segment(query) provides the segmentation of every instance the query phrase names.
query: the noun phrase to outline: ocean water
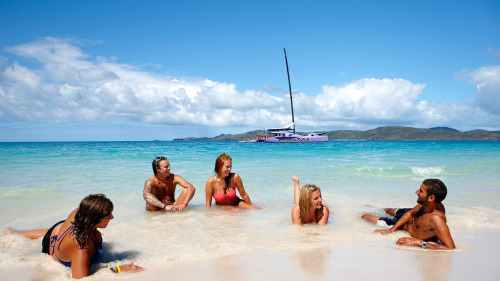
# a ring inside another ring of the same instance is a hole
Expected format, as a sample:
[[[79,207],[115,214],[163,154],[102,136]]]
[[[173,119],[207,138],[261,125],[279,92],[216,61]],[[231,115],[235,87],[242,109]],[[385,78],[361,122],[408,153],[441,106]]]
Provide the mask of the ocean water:
[[[372,232],[377,227],[360,220],[361,213],[366,211],[383,214],[382,207],[412,207],[417,203],[415,192],[425,178],[439,178],[448,186],[448,196],[443,202],[446,206],[448,222],[452,235],[475,230],[500,230],[500,142],[492,141],[333,141],[326,143],[266,144],[209,141],[205,142],[71,142],[49,143],[0,143],[0,228],[12,227],[20,230],[49,227],[57,221],[66,217],[87,194],[103,193],[113,201],[115,219],[102,231],[106,249],[102,254],[103,263],[118,264],[132,261],[144,267],[157,267],[173,261],[196,261],[259,250],[303,250],[368,241],[383,243],[394,240],[395,236],[381,236]],[[171,164],[171,172],[178,174],[194,185],[197,191],[187,210],[181,213],[147,213],[142,195],[144,181],[152,175],[151,163],[156,155],[166,156]],[[254,204],[260,206],[262,210],[243,210],[235,212],[218,207],[205,208],[205,182],[212,175],[216,157],[224,152],[233,158],[233,171],[241,175],[246,190]],[[0,236],[0,270],[40,271],[40,280],[50,280],[57,276],[67,279],[70,273],[47,256],[40,253],[41,240],[30,240],[16,235]],[[296,174],[301,180],[301,185],[309,183],[320,187],[324,199],[332,211],[327,227],[292,225],[290,215],[293,204],[293,184],[290,174]],[[94,279],[107,275],[109,270],[94,268]]]

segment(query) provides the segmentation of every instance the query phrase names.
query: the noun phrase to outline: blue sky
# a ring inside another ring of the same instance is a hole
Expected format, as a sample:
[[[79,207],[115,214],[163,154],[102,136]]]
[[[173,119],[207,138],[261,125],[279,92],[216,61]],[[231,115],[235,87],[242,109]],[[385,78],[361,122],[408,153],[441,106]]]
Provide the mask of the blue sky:
[[[296,127],[298,131],[365,130],[383,126],[408,126],[422,128],[445,126],[465,131],[475,129],[500,130],[500,1],[204,1],[21,1],[0,0],[0,141],[76,141],[99,140],[168,140],[187,136],[209,137],[224,133],[237,133],[286,125],[291,122],[283,51],[286,47],[293,81]]]

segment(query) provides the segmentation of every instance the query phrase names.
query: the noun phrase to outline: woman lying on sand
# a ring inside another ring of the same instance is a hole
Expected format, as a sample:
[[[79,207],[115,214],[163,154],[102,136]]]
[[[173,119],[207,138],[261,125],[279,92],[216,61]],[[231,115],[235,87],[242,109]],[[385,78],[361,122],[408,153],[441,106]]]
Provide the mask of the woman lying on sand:
[[[214,197],[216,205],[227,206],[237,206],[248,209],[250,208],[255,209],[260,209],[260,207],[254,206],[245,190],[241,179],[239,175],[235,173],[231,173],[232,165],[232,158],[224,153],[216,159],[214,171],[216,174],[208,179],[206,185],[206,206],[210,207],[212,203],[212,196]],[[241,200],[237,195],[236,197],[236,188],[242,198]]]
[[[328,221],[329,214],[329,210],[327,206],[322,203],[321,191],[320,188],[314,185],[305,185],[300,189],[299,183],[300,179],[295,175],[291,175],[294,182],[294,203],[295,205],[292,209],[292,224],[299,224],[316,223],[319,225],[326,225]]]
[[[51,255],[54,260],[68,267],[71,267],[72,273],[72,277],[78,279],[90,275],[90,265],[99,260],[99,253],[98,249],[102,247],[102,235],[96,228],[106,228],[108,224],[113,217],[112,213],[113,209],[113,203],[102,194],[88,195],[81,201],[80,206],[71,213],[66,220],[61,221],[57,223],[49,229],[40,229],[24,231],[17,231],[10,228],[4,230],[4,234],[11,234],[16,233],[32,239],[37,239],[44,236],[42,243],[42,252]],[[141,267],[131,263],[110,268],[115,273],[142,271]]]

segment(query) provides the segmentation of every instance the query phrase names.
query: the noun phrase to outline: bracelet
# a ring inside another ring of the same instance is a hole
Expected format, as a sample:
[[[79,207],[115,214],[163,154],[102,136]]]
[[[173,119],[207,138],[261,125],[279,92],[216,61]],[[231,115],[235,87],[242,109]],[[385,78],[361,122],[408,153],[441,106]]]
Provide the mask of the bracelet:
[[[121,272],[120,267],[118,266],[116,266],[117,270],[120,275]]]
[[[187,206],[187,204],[185,203],[180,203],[183,204],[186,208]]]
[[[165,209],[168,204],[166,202],[162,209]]]

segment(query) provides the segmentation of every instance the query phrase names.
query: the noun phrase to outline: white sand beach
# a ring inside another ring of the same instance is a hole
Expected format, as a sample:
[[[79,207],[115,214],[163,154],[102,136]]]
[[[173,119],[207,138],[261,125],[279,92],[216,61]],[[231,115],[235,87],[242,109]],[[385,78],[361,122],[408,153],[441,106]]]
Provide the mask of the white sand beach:
[[[228,280],[248,281],[253,280],[401,280],[497,280],[500,273],[500,243],[498,239],[500,232],[496,230],[478,230],[456,234],[457,249],[453,251],[437,251],[425,250],[414,247],[402,247],[389,240],[362,241],[345,245],[295,250],[284,250],[278,251],[259,249],[239,254],[191,261],[172,261],[151,266],[145,265],[145,271],[138,273],[113,274],[105,268],[101,268],[85,280],[205,280],[209,281]],[[70,280],[70,270],[50,261],[46,256],[48,264],[44,262],[36,266],[25,263],[9,268],[2,267],[2,280]]]
[[[366,241],[339,246],[290,251],[279,251],[257,250],[242,254],[192,262],[174,262],[150,269],[135,276],[130,275],[132,280],[161,280],[161,276],[166,276],[170,279],[177,280],[312,280],[497,280],[500,273],[500,243],[498,239],[500,232],[487,230],[483,231],[466,232],[456,236],[458,247],[455,251],[433,251],[410,247],[399,246],[391,241]]]

